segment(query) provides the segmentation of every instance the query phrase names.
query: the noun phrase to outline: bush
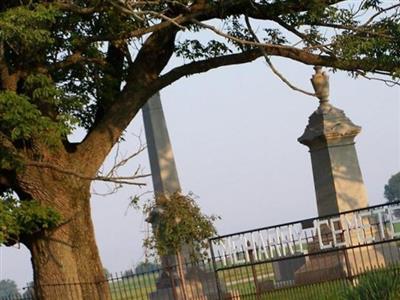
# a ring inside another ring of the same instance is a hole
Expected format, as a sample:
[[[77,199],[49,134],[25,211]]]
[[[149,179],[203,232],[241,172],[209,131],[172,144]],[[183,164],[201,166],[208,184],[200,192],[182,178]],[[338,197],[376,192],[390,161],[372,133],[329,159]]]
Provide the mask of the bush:
[[[400,299],[400,273],[398,269],[391,269],[387,270],[372,271],[361,276],[357,285],[348,289],[344,294],[342,299],[345,300],[396,300]]]
[[[201,257],[201,251],[208,247],[208,239],[216,234],[216,229],[212,223],[220,217],[213,215],[209,216],[202,214],[200,208],[192,197],[192,194],[186,195],[177,192],[169,196],[159,195],[144,207],[144,213],[150,217],[146,220],[152,224],[153,230],[152,235],[144,240],[144,247],[150,251],[150,254],[157,254],[161,256],[168,255],[173,255],[180,251],[185,244],[193,258],[197,258]]]

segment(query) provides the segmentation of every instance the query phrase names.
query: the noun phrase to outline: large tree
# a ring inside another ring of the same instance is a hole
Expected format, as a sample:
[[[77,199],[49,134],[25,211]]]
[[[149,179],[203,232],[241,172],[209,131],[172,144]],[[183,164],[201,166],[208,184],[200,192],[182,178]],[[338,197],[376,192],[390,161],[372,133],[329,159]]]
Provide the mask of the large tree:
[[[133,0],[10,0],[0,2],[0,189],[3,195],[0,204],[0,241],[7,245],[23,242],[31,251],[35,283],[35,291],[41,299],[110,299],[109,293],[96,245],[90,213],[90,183],[94,179],[113,180],[98,175],[98,170],[113,147],[120,139],[125,129],[151,95],[181,78],[223,66],[250,62],[263,56],[272,67],[270,57],[279,56],[310,65],[319,65],[347,71],[356,76],[372,76],[395,82],[400,74],[400,47],[399,4],[395,1],[366,0],[362,1],[316,0],[164,0],[145,1]],[[69,134],[78,127],[86,129],[86,136],[80,143],[73,143],[68,140]],[[69,290],[54,284],[69,282],[82,283]],[[168,64],[173,56],[184,58],[181,66]],[[114,178],[123,182],[136,178]],[[195,38],[200,36],[203,44]]]

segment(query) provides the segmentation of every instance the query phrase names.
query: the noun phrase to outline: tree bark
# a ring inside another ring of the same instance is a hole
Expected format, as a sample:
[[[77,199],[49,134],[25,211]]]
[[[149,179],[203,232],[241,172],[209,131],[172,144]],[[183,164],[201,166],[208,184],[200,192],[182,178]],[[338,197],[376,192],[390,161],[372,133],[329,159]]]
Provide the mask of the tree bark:
[[[93,299],[106,300],[111,299],[109,287],[104,274],[95,239],[90,210],[90,182],[79,180],[70,175],[62,174],[52,170],[37,168],[28,168],[19,182],[20,186],[25,193],[42,204],[54,209],[62,216],[61,224],[56,228],[49,230],[45,230],[25,238],[24,242],[31,252],[36,296],[42,300],[54,300],[58,299],[73,300]]]

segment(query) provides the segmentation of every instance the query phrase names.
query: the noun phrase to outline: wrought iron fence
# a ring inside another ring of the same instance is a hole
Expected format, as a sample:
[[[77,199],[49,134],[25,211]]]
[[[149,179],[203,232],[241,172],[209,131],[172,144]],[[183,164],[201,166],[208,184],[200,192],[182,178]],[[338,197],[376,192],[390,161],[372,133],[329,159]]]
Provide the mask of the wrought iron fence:
[[[136,273],[128,271],[118,274],[110,274],[106,281],[94,282],[68,282],[51,284],[46,286],[46,290],[50,292],[54,300],[60,300],[66,297],[73,299],[78,295],[87,295],[82,298],[90,300],[90,293],[97,294],[92,298],[102,299],[102,295],[97,292],[103,284],[108,284],[112,300],[129,300],[156,299],[168,300],[183,299],[218,299],[218,292],[213,265],[210,259],[192,261],[179,265],[174,265],[156,269],[149,272],[140,273]],[[30,286],[23,289],[20,293],[1,298],[1,300],[40,300],[35,295],[35,286]],[[182,271],[185,276],[180,276]]]
[[[210,240],[210,258],[205,260],[160,268],[150,272],[135,274],[131,273],[117,274],[108,277],[107,281],[87,283],[66,282],[50,285],[55,299],[63,299],[58,295],[75,294],[87,295],[84,299],[90,299],[92,293],[105,284],[109,287],[113,299],[118,300],[126,299],[139,300],[143,299],[158,300],[236,300],[243,299],[284,300],[349,299],[345,296],[360,289],[371,280],[382,291],[397,293],[395,299],[400,299],[400,203],[391,203],[319,218],[310,219],[228,235],[216,237]],[[9,296],[0,300],[34,300],[34,287],[30,286],[18,295]],[[378,294],[378,299],[392,299]],[[97,294],[96,299],[101,299],[101,295]]]
[[[364,278],[368,279],[371,272],[377,272],[391,274],[398,271],[400,263],[400,205],[398,202],[349,211],[338,214],[304,220],[216,237],[209,241],[217,280],[224,283],[231,291],[235,290],[240,298],[269,299],[340,299],[341,295],[355,286]],[[400,284],[395,288],[400,290]]]

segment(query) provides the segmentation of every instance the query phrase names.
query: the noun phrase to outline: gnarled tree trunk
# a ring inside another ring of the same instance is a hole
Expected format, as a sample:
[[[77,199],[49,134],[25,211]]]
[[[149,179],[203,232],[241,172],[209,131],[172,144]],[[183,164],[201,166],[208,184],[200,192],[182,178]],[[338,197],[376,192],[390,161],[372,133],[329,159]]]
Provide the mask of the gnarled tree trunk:
[[[39,232],[28,237],[23,241],[31,251],[35,285],[35,292],[38,298],[42,300],[56,299],[71,300],[95,299],[111,299],[108,284],[105,277],[96,244],[90,210],[90,181],[80,179],[68,174],[46,168],[29,167],[19,179],[19,186],[23,192],[43,205],[54,208],[61,216],[61,224],[56,228]],[[54,165],[60,165],[60,161],[56,161]]]

